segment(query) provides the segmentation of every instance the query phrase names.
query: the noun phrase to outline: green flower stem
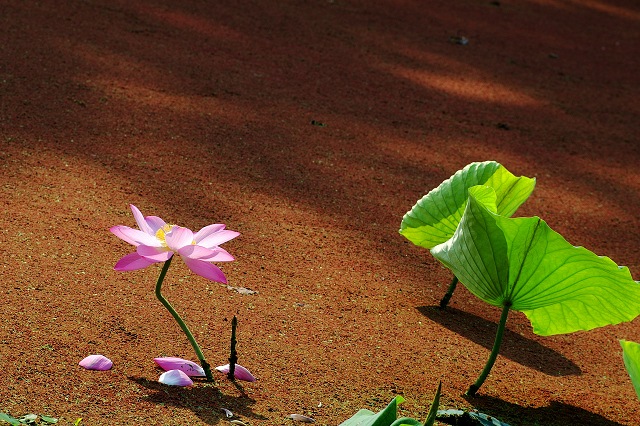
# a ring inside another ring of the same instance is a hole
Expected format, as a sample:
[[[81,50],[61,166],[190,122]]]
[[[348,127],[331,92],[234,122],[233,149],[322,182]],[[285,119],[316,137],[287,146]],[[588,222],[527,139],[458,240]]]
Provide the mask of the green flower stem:
[[[441,300],[439,305],[441,309],[445,309],[449,302],[456,288],[458,282],[458,278],[454,275],[454,276],[448,288],[447,292]]]
[[[492,350],[485,366],[479,377],[473,385],[471,385],[466,393],[467,396],[474,396],[484,382],[493,366],[497,357],[500,347],[504,332],[508,315],[512,303],[505,303],[501,316]]]
[[[158,299],[172,315],[180,327],[187,337],[193,348],[204,370],[207,381],[213,381],[210,365],[206,361],[202,352],[194,337],[180,316],[166,299],[162,296],[161,291],[162,283],[173,258],[172,257],[165,261],[156,285],[155,294]]]

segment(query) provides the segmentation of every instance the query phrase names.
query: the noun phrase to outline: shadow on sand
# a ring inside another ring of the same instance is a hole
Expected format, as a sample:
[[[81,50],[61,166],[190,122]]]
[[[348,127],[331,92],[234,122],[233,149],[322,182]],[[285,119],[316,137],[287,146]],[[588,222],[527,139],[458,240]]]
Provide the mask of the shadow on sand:
[[[240,392],[239,396],[225,395],[213,384],[209,386],[179,387],[168,386],[140,377],[129,377],[130,380],[151,391],[147,400],[156,404],[161,404],[167,406],[172,406],[191,410],[196,415],[205,423],[210,425],[227,424],[229,420],[222,409],[228,409],[235,415],[234,419],[244,418],[256,420],[267,420],[264,416],[254,413],[250,407],[256,402],[244,392],[240,384],[234,383],[236,387]]]
[[[578,375],[582,373],[579,367],[559,353],[517,333],[506,329],[504,335],[500,351],[500,355],[513,361],[551,376],[559,376]],[[417,308],[420,313],[450,330],[486,348],[490,351],[493,346],[497,324],[472,314],[450,307],[443,310],[436,306],[423,306]]]
[[[481,412],[486,414],[491,413],[491,415],[513,426],[519,425],[522,420],[526,420],[529,424],[537,424],[547,426],[588,425],[591,426],[622,426],[621,424],[607,419],[601,416],[577,407],[555,401],[551,401],[550,405],[536,408],[524,407],[497,398],[480,395],[476,397],[464,397],[471,403]]]

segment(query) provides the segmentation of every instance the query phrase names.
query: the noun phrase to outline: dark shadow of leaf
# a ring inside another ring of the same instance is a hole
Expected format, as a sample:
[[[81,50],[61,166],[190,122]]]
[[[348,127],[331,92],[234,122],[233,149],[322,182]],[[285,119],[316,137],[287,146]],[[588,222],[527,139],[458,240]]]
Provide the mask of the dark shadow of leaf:
[[[622,426],[621,424],[610,420],[599,415],[574,406],[555,401],[551,401],[550,405],[543,407],[531,408],[533,407],[523,407],[516,404],[510,403],[498,398],[480,395],[476,397],[464,397],[478,410],[496,417],[511,425],[516,426],[526,420],[528,424],[536,424],[550,426],[582,425],[597,426]]]
[[[559,376],[578,375],[582,373],[579,367],[561,354],[535,341],[507,329],[504,334],[500,355],[520,364],[534,369],[551,376]],[[424,306],[416,308],[425,316],[452,331],[490,350],[493,346],[497,324],[472,314],[450,307],[443,310],[436,306]]]
[[[225,395],[212,383],[198,384],[192,387],[185,387],[169,386],[140,377],[130,377],[130,380],[151,391],[147,400],[156,404],[169,405],[190,410],[195,414],[205,423],[211,425],[217,425],[222,419],[225,423],[229,420],[222,409],[227,409],[234,413],[236,419],[245,418],[260,420],[267,420],[264,416],[254,413],[250,408],[256,401],[245,394],[240,384],[233,383],[241,393],[239,396]]]

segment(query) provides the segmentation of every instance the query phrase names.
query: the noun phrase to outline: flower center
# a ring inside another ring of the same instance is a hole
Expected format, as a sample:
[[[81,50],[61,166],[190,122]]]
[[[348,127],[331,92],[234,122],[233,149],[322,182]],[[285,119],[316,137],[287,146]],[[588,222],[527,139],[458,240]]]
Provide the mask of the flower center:
[[[165,224],[165,225],[157,230],[155,235],[156,237],[161,243],[163,247],[168,247],[167,243],[166,242],[166,234],[171,232],[172,228],[176,225]]]

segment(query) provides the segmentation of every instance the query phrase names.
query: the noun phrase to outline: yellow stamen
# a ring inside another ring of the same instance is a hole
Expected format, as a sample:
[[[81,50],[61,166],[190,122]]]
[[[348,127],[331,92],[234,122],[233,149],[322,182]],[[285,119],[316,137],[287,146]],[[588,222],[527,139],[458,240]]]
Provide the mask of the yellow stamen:
[[[167,247],[166,238],[166,234],[170,232],[174,226],[175,225],[166,224],[161,228],[157,230],[155,235],[158,240],[162,242],[161,243],[163,247]]]

